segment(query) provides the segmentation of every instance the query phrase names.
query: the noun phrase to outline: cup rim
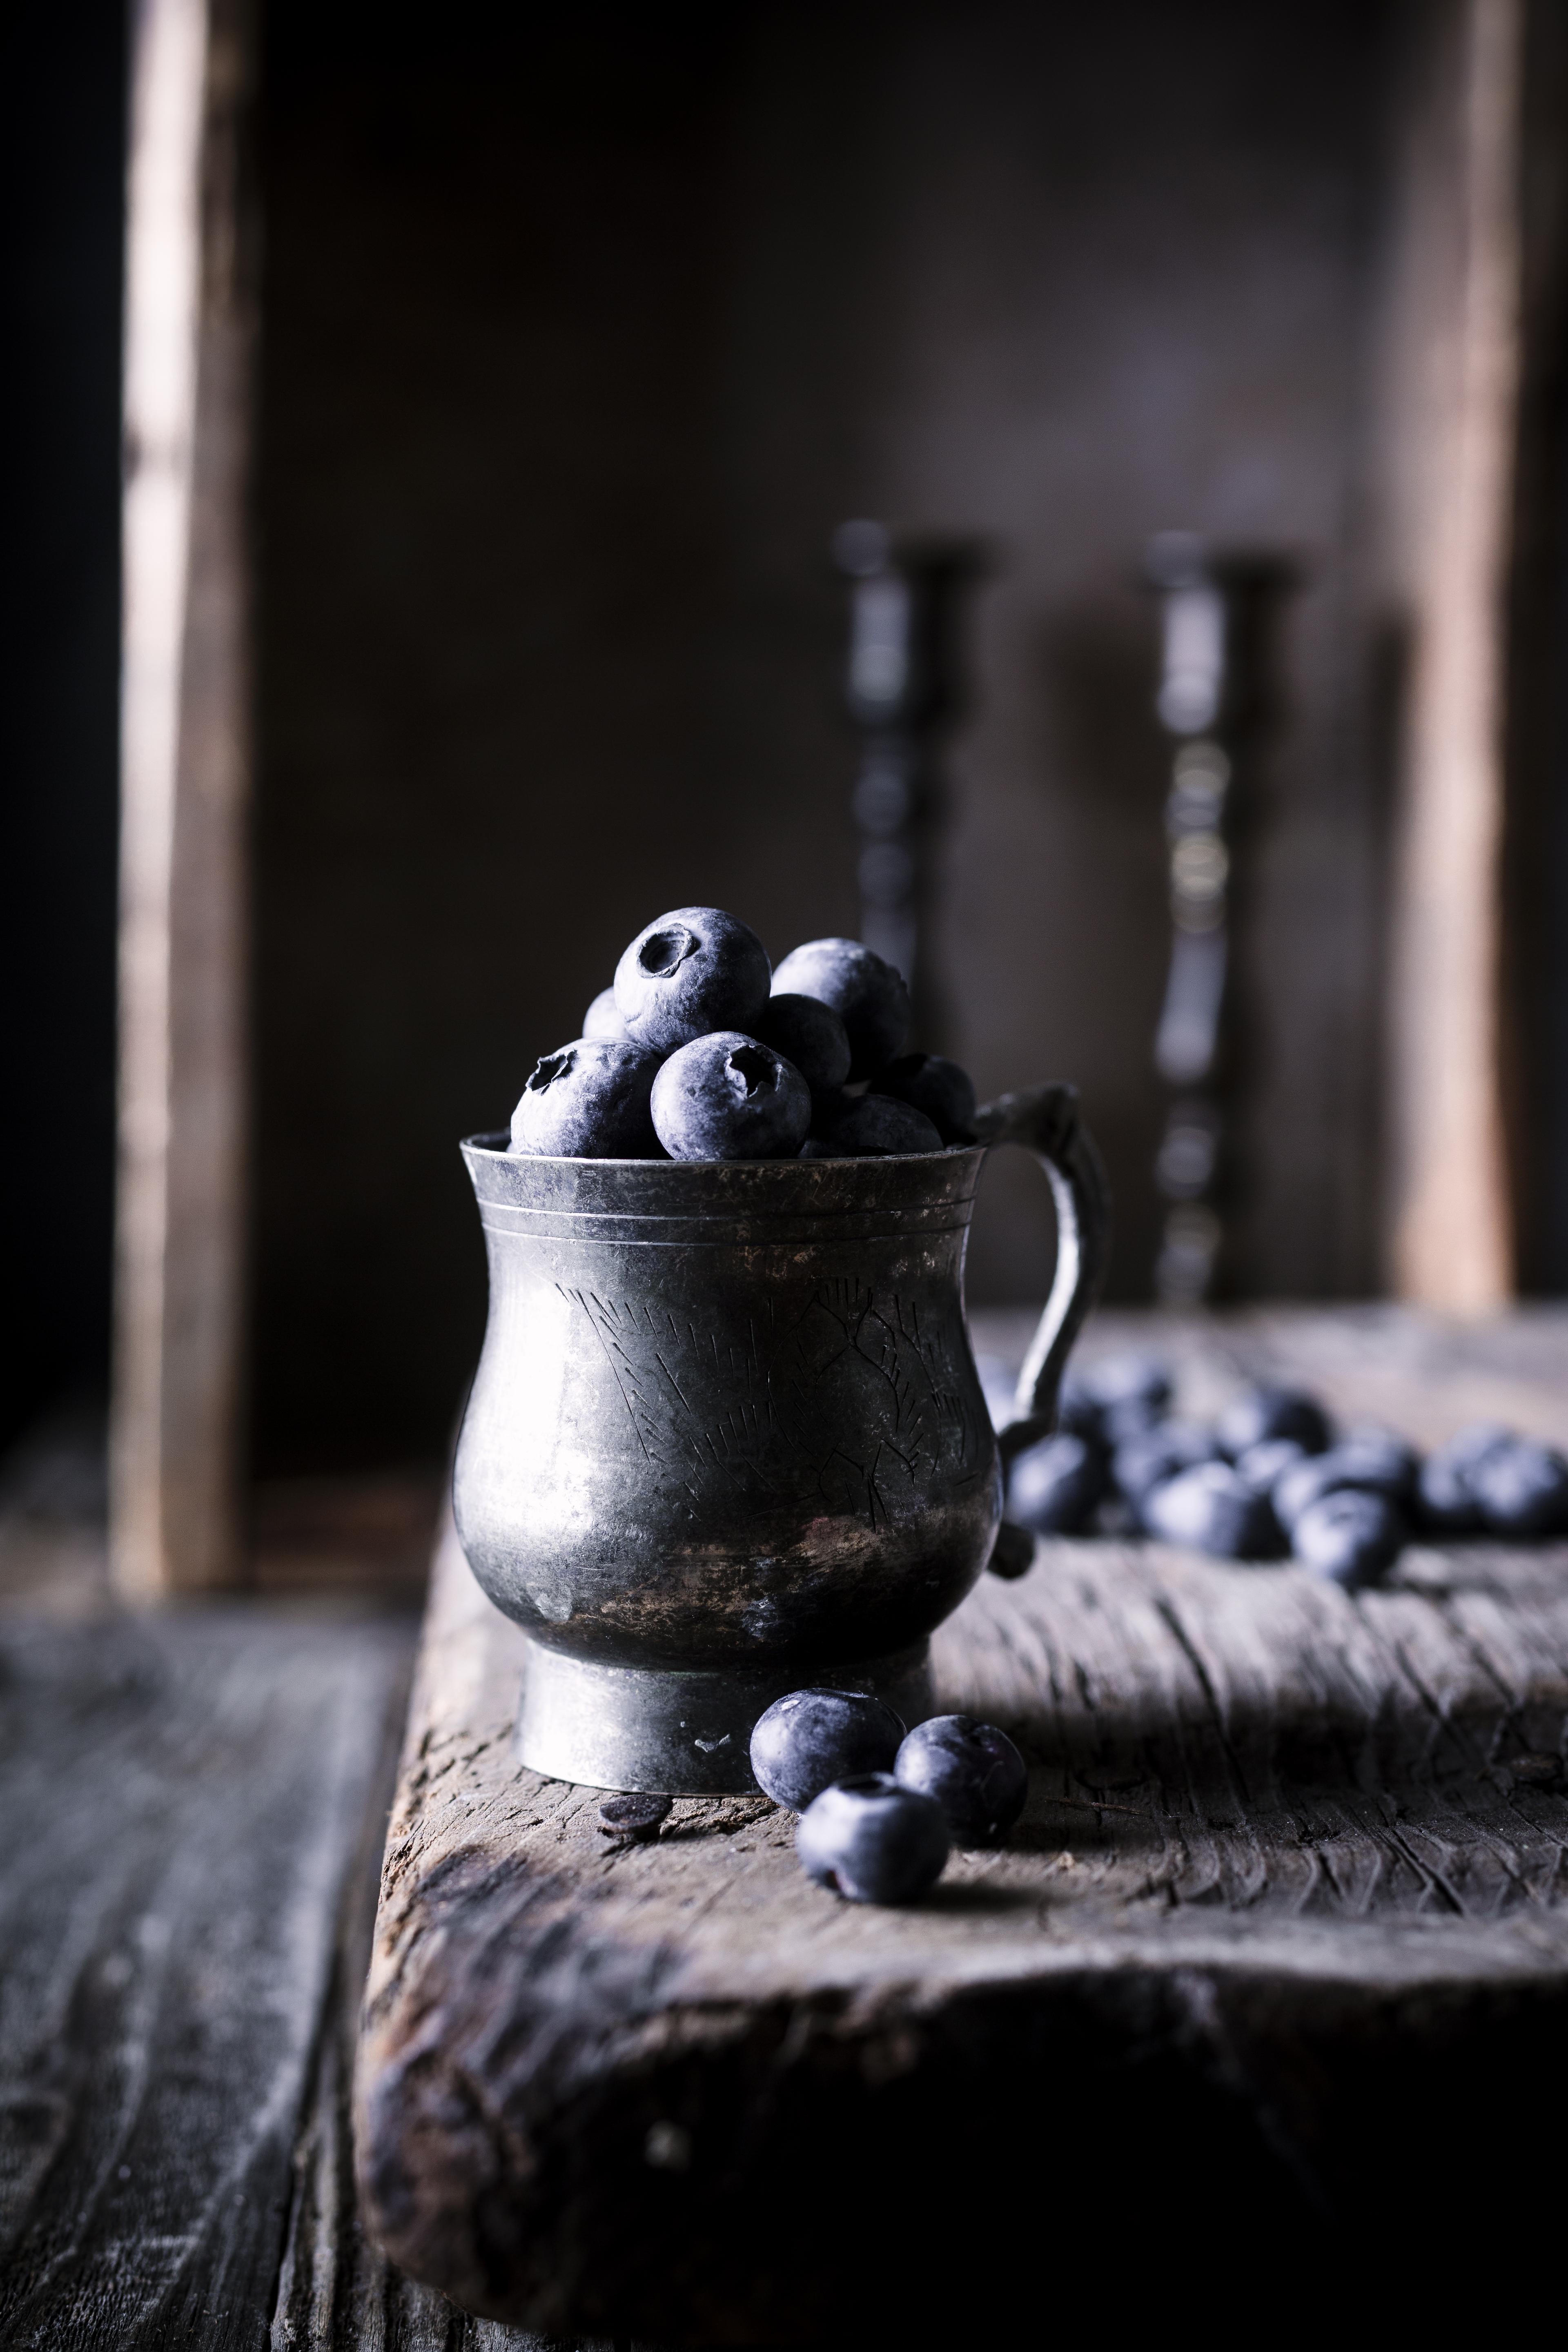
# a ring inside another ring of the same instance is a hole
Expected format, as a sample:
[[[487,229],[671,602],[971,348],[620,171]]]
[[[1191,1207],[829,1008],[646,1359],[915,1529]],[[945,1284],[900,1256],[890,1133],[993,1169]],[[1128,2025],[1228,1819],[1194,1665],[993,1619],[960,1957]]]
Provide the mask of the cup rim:
[[[794,1158],[682,1160],[517,1153],[510,1149],[510,1129],[500,1129],[462,1137],[460,1149],[484,1154],[485,1159],[561,1169],[580,1168],[708,1171],[717,1169],[780,1169],[818,1166],[843,1168],[854,1165],[881,1168],[928,1165],[971,1154],[982,1155],[990,1148],[987,1142],[943,1145],[939,1150],[907,1154],[851,1154],[806,1161]]]

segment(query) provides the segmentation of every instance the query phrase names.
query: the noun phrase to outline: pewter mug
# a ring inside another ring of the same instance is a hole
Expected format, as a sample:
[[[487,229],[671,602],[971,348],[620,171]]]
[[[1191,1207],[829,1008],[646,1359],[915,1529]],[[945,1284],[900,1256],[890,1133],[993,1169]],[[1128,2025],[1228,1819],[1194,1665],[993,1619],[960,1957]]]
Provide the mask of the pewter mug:
[[[770,1162],[632,1161],[512,1157],[499,1135],[463,1144],[487,1239],[489,1319],[455,1460],[454,1503],[459,1538],[479,1585],[530,1637],[517,1738],[521,1760],[551,1777],[609,1788],[700,1796],[754,1790],[747,1749],[755,1718],[777,1696],[813,1683],[879,1692],[911,1723],[929,1714],[928,1636],[968,1592],[990,1556],[1001,1514],[1003,1461],[1053,1426],[1060,1370],[1102,1275],[1109,1224],[1104,1175],[1068,1087],[1005,1097],[979,1113],[980,1144],[919,1156]],[[1007,1429],[995,1435],[968,1343],[961,1286],[969,1222],[986,1147],[1008,1139],[1032,1149],[1049,1173],[1058,1217],[1057,1273]]]

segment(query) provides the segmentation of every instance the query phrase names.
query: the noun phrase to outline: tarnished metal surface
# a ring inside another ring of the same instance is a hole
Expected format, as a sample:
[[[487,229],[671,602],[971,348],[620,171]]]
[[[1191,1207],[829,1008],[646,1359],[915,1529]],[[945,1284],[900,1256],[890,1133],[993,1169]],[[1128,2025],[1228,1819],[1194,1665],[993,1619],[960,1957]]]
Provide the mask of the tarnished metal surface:
[[[530,1636],[541,1663],[522,1707],[522,1755],[535,1769],[591,1783],[703,1794],[751,1787],[746,1745],[756,1713],[781,1691],[828,1677],[886,1688],[916,1704],[924,1639],[968,1591],[987,1559],[1001,1512],[999,1453],[968,1344],[962,1303],[963,1256],[984,1147],[892,1160],[676,1163],[512,1157],[489,1136],[464,1144],[489,1250],[490,1319],[458,1453],[453,1495],[461,1542],[481,1587]],[[1068,1088],[1047,1088],[990,1108],[984,1133],[1049,1149],[1063,1230],[1063,1272],[1047,1309],[1030,1424],[1048,1426],[1065,1345],[1098,1285],[1104,1244],[1103,1186]]]

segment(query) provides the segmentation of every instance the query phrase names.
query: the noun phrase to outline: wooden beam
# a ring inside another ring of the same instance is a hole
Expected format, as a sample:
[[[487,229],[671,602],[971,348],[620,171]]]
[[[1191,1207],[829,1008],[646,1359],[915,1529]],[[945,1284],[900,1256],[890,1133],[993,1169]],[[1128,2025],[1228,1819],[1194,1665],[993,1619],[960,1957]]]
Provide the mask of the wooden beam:
[[[1405,615],[1410,659],[1403,798],[1392,938],[1391,1246],[1393,1284],[1400,1296],[1458,1313],[1485,1312],[1512,1292],[1514,1255],[1500,1080],[1501,894],[1510,525],[1520,363],[1520,130],[1524,0],[1451,0],[1418,18],[1427,49],[1407,128],[1388,312],[1388,395],[1383,468],[1393,591]]]
[[[128,227],[121,962],[121,1160],[118,1206],[112,1560],[120,1589],[135,1599],[233,1584],[240,1571],[237,1452],[243,1318],[245,923],[244,828],[248,781],[245,507],[253,311],[242,204],[241,132],[253,48],[247,0],[142,0],[136,16]]]

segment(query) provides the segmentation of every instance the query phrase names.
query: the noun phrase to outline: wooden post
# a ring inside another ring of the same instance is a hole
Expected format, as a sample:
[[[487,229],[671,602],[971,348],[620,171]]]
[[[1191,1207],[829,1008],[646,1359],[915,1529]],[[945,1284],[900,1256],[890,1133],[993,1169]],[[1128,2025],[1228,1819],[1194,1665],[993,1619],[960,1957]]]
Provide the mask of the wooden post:
[[[244,827],[247,792],[246,474],[253,312],[243,231],[240,135],[252,51],[247,0],[141,0],[136,12],[128,220],[121,955],[121,1084],[115,1371],[111,1452],[113,1572],[121,1591],[138,1600],[232,1584],[240,1573],[237,1447],[243,1318],[244,1017],[246,950]]]
[[[1409,124],[1390,310],[1390,393],[1384,464],[1395,594],[1408,619],[1410,657],[1405,757],[1392,941],[1392,1273],[1399,1295],[1446,1310],[1477,1314],[1500,1303],[1513,1288],[1513,1247],[1500,1078],[1501,888],[1510,520],[1520,366],[1520,131],[1523,0],[1450,0],[1420,19],[1429,42],[1425,84]]]

